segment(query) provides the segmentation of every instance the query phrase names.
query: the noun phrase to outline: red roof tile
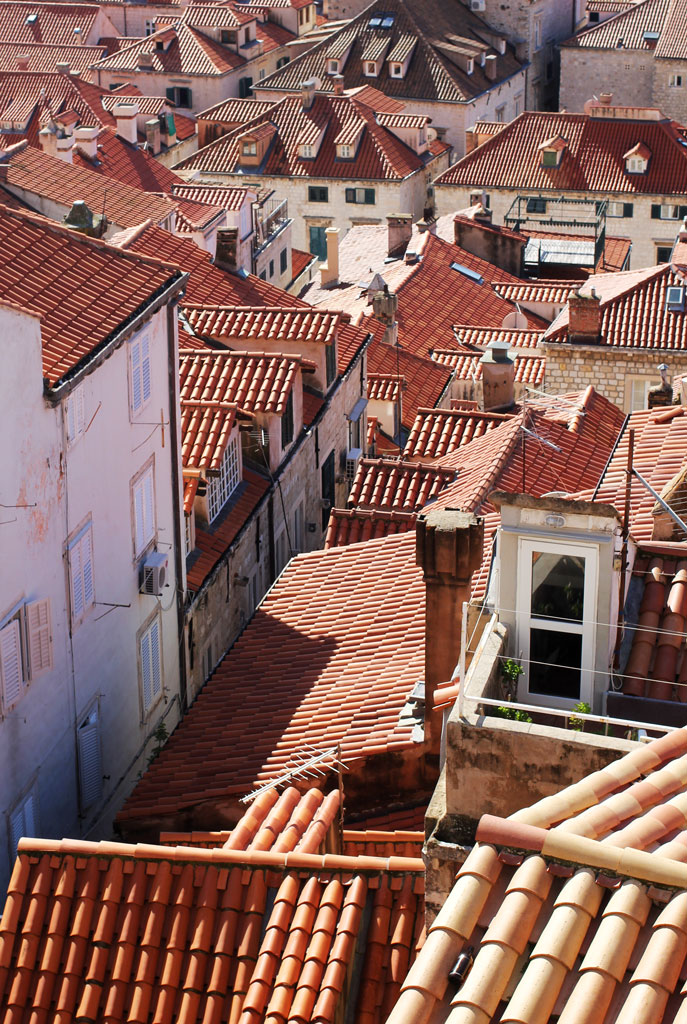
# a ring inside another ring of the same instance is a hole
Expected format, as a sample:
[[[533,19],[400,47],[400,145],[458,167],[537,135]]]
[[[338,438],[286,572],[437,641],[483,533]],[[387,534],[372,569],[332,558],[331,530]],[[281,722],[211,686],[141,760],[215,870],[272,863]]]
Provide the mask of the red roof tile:
[[[18,71],[26,59],[26,70],[33,72],[56,72],[58,63],[68,63],[72,75],[88,74],[91,64],[106,54],[106,46],[102,44],[92,46],[67,44],[51,45],[42,42],[2,41],[0,45],[0,71]]]
[[[328,523],[325,548],[339,547],[349,544],[381,538],[415,529],[417,515],[413,512],[402,512],[371,509],[336,509],[332,510]]]
[[[116,336],[131,316],[153,299],[158,292],[182,278],[177,269],[156,260],[121,251],[114,247],[64,228],[40,216],[0,206],[0,295],[6,300],[16,302],[40,315],[43,350],[43,374],[53,386],[87,360],[97,348]]]
[[[644,51],[647,57],[654,56],[670,56],[670,53],[659,53],[659,47],[668,44],[668,50],[673,39],[664,38],[664,27],[668,18],[670,9],[680,8],[680,3],[676,4],[670,0],[649,0],[649,2],[602,5],[603,13],[610,11],[617,12],[618,16],[591,27],[564,43],[567,48],[617,49],[620,41],[623,49]],[[645,37],[647,33],[658,33],[659,38],[650,41]],[[685,56],[684,52],[678,52],[676,56]],[[673,36],[673,32],[667,31],[666,36]]]
[[[241,187],[232,187],[212,186],[190,183],[183,183],[181,178],[171,188],[172,193],[204,204],[215,205],[227,211],[238,211],[244,203],[249,190]]]
[[[409,458],[434,458],[449,454],[476,438],[485,434],[511,418],[509,414],[490,413],[476,410],[419,409],[404,449],[404,457]]]
[[[411,690],[424,674],[424,584],[414,563],[415,537],[408,534],[296,557],[265,598],[251,622],[201,691],[191,710],[137,786],[121,813],[121,821],[170,812],[219,794],[242,794],[258,783],[279,777],[306,745],[317,750],[339,744],[343,761],[413,744],[410,725],[399,724],[399,715]]]
[[[177,22],[174,28],[164,28],[141,40],[137,40],[113,54],[95,63],[92,67],[97,71],[136,71],[139,67],[139,53],[151,54],[152,70],[158,73],[209,76],[222,76],[245,64],[245,59],[201,32],[185,24]],[[156,50],[156,40],[166,38],[168,33],[173,33],[172,39],[163,50]]]
[[[219,470],[225,450],[236,422],[237,406],[227,402],[181,399],[181,449],[183,470]]]
[[[367,356],[369,374],[400,375],[406,383],[402,396],[402,420],[404,426],[410,427],[419,407],[433,406],[440,402],[447,391],[451,378],[450,370],[440,367],[433,361],[407,351],[404,347],[395,347],[387,344],[380,340],[384,333],[384,326],[374,318],[367,316],[360,319],[360,327],[373,333],[374,339],[369,346]]]
[[[256,799],[221,849],[22,839],[1,924],[3,959],[0,993],[5,1022],[65,1019],[146,1024],[150,1019],[206,1022],[280,1020],[333,1024],[345,1013],[352,1024],[365,1024],[371,991],[384,1008],[395,1000],[403,976],[414,958],[423,915],[423,861],[417,856],[325,853],[325,841],[339,808],[339,794],[287,790],[279,796],[275,790]],[[392,951],[388,963],[381,954],[383,944]]]
[[[1,0],[0,5],[0,38],[17,43],[33,43],[57,45],[73,45],[75,38],[75,29],[79,28],[81,41],[89,43],[94,32],[99,11],[98,4],[61,3],[20,3],[15,0]],[[36,17],[29,21],[31,15]]]
[[[378,420],[376,417],[368,415],[367,422],[368,427],[367,432],[367,453],[372,457],[379,455],[388,454],[397,455],[401,452],[399,446],[386,436],[382,431]]]
[[[259,170],[259,175],[298,177],[321,177],[360,180],[400,180],[423,168],[426,162],[389,130],[378,123],[372,110],[357,99],[348,96],[328,97],[317,94],[310,109],[303,109],[301,96],[287,96],[274,105],[270,110],[224,135],[177,165],[186,170],[236,172],[241,168],[241,140],[246,133],[268,127],[273,136]],[[336,138],[344,129],[363,132],[353,160],[341,160],[337,158]],[[315,144],[325,127],[324,137],[314,158],[302,159],[299,148],[306,140]]]
[[[307,307],[297,309],[278,307],[248,308],[221,306],[195,306],[185,304],[185,312],[189,323],[195,333],[225,343],[253,344],[267,338],[272,342],[309,343],[329,344],[335,339],[340,321],[340,314]]]
[[[175,173],[146,151],[121,139],[113,128],[105,128],[98,134],[96,159],[92,160],[85,156],[76,142],[73,152],[73,165],[106,176],[133,188],[149,193],[169,193],[174,185],[183,180]],[[214,210],[215,215],[219,215],[220,210]]]
[[[5,127],[24,134],[32,146],[39,147],[38,131],[53,121],[57,123],[67,122],[73,126],[80,125],[89,127],[115,124],[114,118],[101,104],[106,91],[73,75],[41,70],[30,71],[4,70],[0,72],[0,122]],[[0,139],[5,149],[9,144],[3,135]]]
[[[455,479],[455,472],[432,463],[411,462],[391,457],[381,457],[376,459],[365,458],[360,461],[348,500],[349,506],[371,509],[417,512]]]
[[[174,215],[174,206],[170,200],[152,195],[120,182],[117,188],[113,188],[108,177],[66,162],[31,147],[17,148],[4,152],[0,151],[0,166],[6,164],[8,169],[5,184],[10,191],[17,190],[32,196],[43,197],[70,209],[76,200],[84,200],[94,213],[104,213],[110,222],[124,228],[136,226],[148,217],[161,223]]]
[[[247,413],[263,412],[282,416],[298,372],[312,372],[315,365],[294,356],[220,350],[190,350],[181,348],[180,355],[181,401],[198,400],[234,404]]]
[[[291,253],[292,257],[292,280],[295,281],[316,258],[310,253],[292,247]]]
[[[522,191],[580,191],[586,193],[659,194],[682,193],[687,169],[687,151],[679,142],[680,135],[671,122],[643,119],[632,120],[632,108],[627,108],[626,117],[603,115],[604,107],[599,109],[599,116],[571,113],[524,112],[492,138],[463,158],[436,179],[436,185],[479,186],[486,189],[504,189]],[[542,167],[540,145],[557,133],[565,138],[568,143],[558,167]],[[626,171],[624,155],[639,142],[644,142],[652,154],[646,174],[630,174]]]
[[[303,418],[304,426],[310,426],[314,421],[322,408],[324,404],[324,399],[318,394],[305,387],[303,393]]]

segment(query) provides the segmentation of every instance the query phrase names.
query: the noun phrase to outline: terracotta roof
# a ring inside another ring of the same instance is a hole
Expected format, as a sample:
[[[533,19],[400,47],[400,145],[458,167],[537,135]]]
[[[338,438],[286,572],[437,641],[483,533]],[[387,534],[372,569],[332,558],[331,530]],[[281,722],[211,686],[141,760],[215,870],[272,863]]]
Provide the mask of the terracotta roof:
[[[28,202],[34,196],[52,200],[57,204],[70,209],[76,200],[84,200],[94,213],[104,213],[109,221],[123,228],[136,226],[148,217],[160,223],[174,215],[174,207],[171,200],[155,196],[121,182],[113,189],[109,178],[84,167],[73,165],[29,146],[22,148],[16,147],[4,152],[0,151],[0,166],[6,163],[8,170],[4,185],[11,191],[16,190],[25,194]]]
[[[39,147],[38,131],[52,121],[86,126],[115,125],[114,117],[101,105],[104,90],[75,76],[49,71],[27,71],[5,70],[0,72],[0,123],[7,127],[23,133],[34,147]],[[5,136],[0,136],[0,142],[7,146]]]
[[[5,71],[19,70],[20,58],[25,58],[27,62],[27,70],[33,72],[56,72],[58,62],[69,64],[71,73],[75,75],[87,73],[92,63],[105,55],[107,51],[104,45],[91,46],[62,44],[54,45],[38,42],[1,41],[0,46],[0,70]]]
[[[222,76],[245,64],[245,59],[196,29],[177,21],[172,29],[165,27],[142,40],[138,40],[92,65],[95,71],[139,71],[139,53],[151,54],[152,71],[158,73],[209,76]],[[156,41],[171,32],[173,33],[172,41],[162,50],[156,50]]]
[[[616,448],[594,494],[594,500],[609,503],[620,509],[625,508],[625,484],[630,430],[634,430],[635,438],[633,465],[659,494],[685,466],[687,447],[687,410],[681,406],[632,413],[627,420]],[[630,532],[638,542],[651,540],[654,522],[652,514],[656,499],[642,485],[637,478],[632,478],[630,494]]]
[[[225,403],[233,403],[246,412],[261,412],[282,415],[298,372],[308,372],[314,370],[314,364],[294,356],[220,350],[189,350],[181,348],[180,355],[181,403],[188,399]]]
[[[138,190],[150,193],[169,193],[175,183],[182,181],[175,173],[146,151],[121,139],[113,128],[103,128],[97,137],[97,158],[91,161],[75,144],[73,152],[73,164],[77,166],[106,176]],[[215,209],[215,216],[220,212]]]
[[[424,830],[396,829],[392,831],[354,829],[350,828],[343,831],[343,845],[345,853],[349,855],[376,856],[386,856],[421,857],[424,840]]]
[[[402,418],[404,426],[410,427],[419,407],[434,406],[440,401],[446,392],[451,380],[450,371],[437,365],[434,361],[413,354],[405,349],[389,345],[380,340],[384,333],[384,326],[372,317],[361,317],[359,326],[371,332],[374,338],[368,349],[367,356],[368,374],[399,374],[406,383],[402,397]]]
[[[341,547],[350,544],[377,539],[400,533],[404,533],[415,529],[417,514],[413,512],[382,511],[375,509],[335,509],[331,512],[327,528],[325,548]]]
[[[388,1024],[413,1024],[417,1022],[514,1020],[528,1024],[554,1019],[609,1024],[613,1021],[638,1023],[678,1021],[684,1013],[682,972],[687,939],[685,877],[687,808],[685,802],[687,730],[681,729],[647,745],[639,745],[621,759],[504,820],[483,816],[477,831],[477,839],[406,980]],[[460,987],[450,984],[447,968],[471,945],[475,956],[471,970]]]
[[[21,3],[14,0],[0,0],[0,38],[17,43],[45,43],[53,45],[73,45],[75,38],[75,29],[80,29],[82,42],[88,42],[95,27],[100,8],[95,4],[61,3]],[[33,15],[33,21],[28,19]]]
[[[236,403],[182,399],[181,404],[181,449],[183,470],[219,470],[232,431],[236,422],[237,408]]]
[[[348,504],[356,507],[409,512],[417,512],[455,479],[455,471],[433,464],[427,464],[388,457],[373,459],[367,458],[361,459],[348,499]]]
[[[151,259],[120,251],[114,247],[61,227],[41,216],[0,206],[0,296],[40,315],[43,352],[43,375],[53,387],[83,364],[124,327],[132,315],[139,312],[162,291],[182,278],[176,268]]]
[[[306,744],[320,750],[339,743],[343,762],[413,746],[412,727],[398,718],[413,687],[424,676],[424,583],[414,563],[415,539],[411,533],[296,557],[269,592],[245,630],[207,682],[188,713],[132,793],[120,816],[122,821],[172,812],[210,798],[246,792],[254,785],[283,775]]]
[[[499,295],[514,303],[535,303],[559,305],[564,305],[572,291],[576,290],[579,286],[579,282],[563,281],[545,281],[498,283],[495,287]]]
[[[419,409],[404,448],[404,457],[409,458],[435,458],[449,454],[478,437],[482,436],[511,418],[510,414],[489,413],[483,411],[436,409]]]
[[[317,417],[324,404],[324,398],[320,395],[306,387],[303,391],[303,420],[304,426],[310,426]]]
[[[367,379],[367,394],[368,400],[382,401],[396,403],[407,383],[403,376],[395,374],[377,374],[368,372]]]
[[[192,305],[206,303],[253,307],[262,305],[308,308],[306,304],[296,297],[252,275],[247,278],[226,272],[214,264],[212,256],[205,250],[200,248],[190,239],[173,235],[148,221],[138,225],[134,230],[113,236],[112,243],[139,253],[156,256],[181,267],[189,276],[185,291],[184,301]]]
[[[617,11],[617,16],[591,27],[564,43],[565,47],[604,49],[618,49],[619,43],[623,49],[651,52],[654,56],[668,56],[670,53],[658,53],[663,38],[648,40],[644,37],[646,33],[659,33],[660,38],[672,20],[669,14],[670,9],[680,8],[681,4],[670,0],[643,0],[643,2],[617,5],[609,10]],[[668,52],[673,41],[674,30],[669,31]],[[610,8],[602,8],[606,11]]]
[[[185,305],[186,318],[196,334],[224,342],[254,343],[264,338],[276,343],[280,341],[329,344],[335,339],[340,321],[339,315],[333,312],[318,310],[308,307],[300,309],[277,307],[253,308]]]
[[[219,206],[207,205],[185,195],[175,195],[173,199],[176,208],[175,215],[175,229],[177,233],[192,233],[198,230],[204,230],[214,223],[218,227],[223,227],[226,222],[226,215]]]
[[[681,136],[671,121],[632,120],[632,108],[627,108],[626,118],[570,113],[524,112],[494,137],[460,160],[435,180],[437,185],[479,186],[485,189],[503,189],[530,192],[549,192],[576,191],[607,194],[681,194],[687,172],[687,151],[680,141]],[[544,140],[559,133],[569,142],[558,167],[543,167],[539,147]],[[642,141],[652,153],[647,172],[643,174],[628,174],[623,154]]]
[[[292,280],[295,281],[316,258],[313,254],[292,247],[291,253],[292,259]]]
[[[218,516],[210,525],[203,527],[196,525],[196,547],[187,560],[187,585],[191,592],[197,592],[231,546],[262,500],[269,488],[270,484],[268,479],[244,466],[241,482],[231,495]]]
[[[315,76],[320,79],[322,90],[331,93],[333,89],[332,77],[327,75],[326,61],[331,47],[337,45],[344,51],[351,44],[350,53],[341,71],[346,89],[370,83],[363,73],[363,53],[371,47],[388,42],[389,48],[375,84],[387,95],[413,101],[467,102],[517,73],[522,67],[510,46],[502,56],[490,47],[485,23],[458,0],[427,0],[421,5],[408,3],[404,0],[376,0],[373,4],[340,29],[264,80],[260,87],[282,91],[298,91],[301,82]],[[451,39],[457,36],[465,38],[476,56],[481,51],[497,57],[496,81],[489,80],[479,59],[475,60],[473,74],[464,71],[464,57],[451,50]],[[390,76],[388,65],[388,57],[399,44],[408,45],[409,37],[416,42],[405,76],[401,78]],[[371,26],[370,21],[374,16],[394,18],[391,26]]]
[[[197,117],[199,121],[214,121],[232,125],[237,125],[249,122],[267,113],[274,105],[275,100],[261,101],[250,98],[232,98],[224,100],[198,113]]]
[[[491,342],[506,343],[517,349],[528,348],[537,348],[542,337],[542,331],[527,329],[519,329],[474,327],[469,325],[457,324],[454,328],[456,340],[464,346],[475,346],[481,350],[486,348]]]
[[[593,276],[582,290],[586,295],[594,287],[600,297],[602,311],[601,344],[606,346],[660,350],[687,350],[687,314],[680,309],[672,310],[668,307],[668,287],[685,288],[685,276],[667,263],[644,270]],[[559,342],[568,341],[569,313],[567,306],[544,334],[544,342]]]
[[[453,368],[456,380],[464,380],[477,381],[482,379],[482,372],[481,355],[467,354],[460,350],[445,349],[432,352],[432,358],[442,365]],[[546,361],[545,357],[539,356],[529,350],[510,349],[509,355],[515,360],[515,382],[537,388],[542,386],[545,377]]]
[[[374,416],[368,415],[367,420],[367,452],[372,456],[386,454],[398,455],[400,451],[399,446],[395,443],[382,432],[378,419]]]
[[[241,139],[246,132],[268,127],[273,136],[259,168],[250,168],[256,175],[359,180],[400,180],[423,168],[427,161],[416,153],[391,131],[378,123],[372,110],[356,98],[348,96],[324,96],[317,94],[310,108],[303,110],[301,96],[288,96],[275,103],[268,112],[230,131],[179,164],[179,169],[212,172],[237,173],[241,170]],[[363,132],[354,159],[342,161],[337,158],[336,139],[343,129]],[[304,144],[315,144],[325,127],[325,133],[314,158],[303,159],[299,148]]]
[[[183,183],[182,178],[172,185],[171,191],[173,195],[191,199],[203,204],[214,205],[228,211],[238,211],[246,200],[249,190],[242,187],[230,187],[199,185],[192,183]]]
[[[424,828],[428,800],[422,799],[410,805],[403,805],[397,804],[387,805],[384,809],[371,812],[365,812],[347,820],[351,828],[370,830],[385,830],[389,829],[422,832]]]
[[[174,846],[22,839],[2,920],[3,970],[0,989],[5,1021],[47,1020],[49,1012],[66,1019],[145,1024],[150,1019],[206,1022],[271,1020],[333,1024],[346,1011],[351,1024],[369,1024],[371,1006],[384,1016],[393,1004],[422,934],[424,878],[420,857],[331,854],[322,851],[340,800],[337,791],[325,797],[313,790],[302,796],[289,789],[279,796],[273,791],[255,801],[223,847],[214,849]]]

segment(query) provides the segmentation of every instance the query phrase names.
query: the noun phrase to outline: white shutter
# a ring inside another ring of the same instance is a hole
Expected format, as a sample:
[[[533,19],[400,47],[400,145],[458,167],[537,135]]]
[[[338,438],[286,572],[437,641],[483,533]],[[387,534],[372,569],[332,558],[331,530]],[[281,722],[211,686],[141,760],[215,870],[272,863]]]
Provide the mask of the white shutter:
[[[76,413],[74,401],[74,394],[68,396],[66,404],[67,408],[67,424],[68,440],[69,442],[73,441],[76,436]]]
[[[152,682],[151,659],[151,646],[150,631],[148,630],[141,635],[140,647],[142,674],[143,702],[145,713],[152,704]]]
[[[83,613],[84,609],[82,564],[81,559],[81,547],[80,542],[76,542],[69,550],[69,564],[70,586],[72,606],[72,616],[75,621],[79,619]]]
[[[160,634],[159,620],[155,619],[150,628],[151,666],[153,700],[159,695],[161,690],[161,671],[160,648]]]
[[[36,812],[35,803],[33,795],[28,795],[25,799],[22,805],[23,817],[23,835],[27,837],[34,837],[37,831],[36,824]]]
[[[141,341],[141,373],[142,395],[142,403],[147,402],[150,397],[151,391],[151,373],[149,343],[149,339],[146,335]]]
[[[71,542],[69,549],[69,564],[70,586],[73,622],[77,622],[94,602],[94,582],[92,536],[92,530],[90,524]]]
[[[85,413],[84,390],[83,385],[79,385],[67,398],[67,421],[68,441],[72,443],[85,432]]]
[[[9,814],[9,825],[10,841],[13,854],[15,853],[20,839],[24,837],[35,837],[37,833],[37,810],[34,795],[30,794]]]
[[[19,840],[24,836],[24,822],[23,805],[14,810],[10,815],[9,827],[11,847],[13,854],[16,853]]]
[[[84,608],[86,609],[94,603],[94,586],[93,573],[92,550],[92,533],[89,526],[81,541],[81,557],[83,580],[83,590]]]
[[[28,628],[29,663],[31,679],[35,678],[40,674],[52,668],[52,646],[51,627],[50,604],[49,600],[42,600],[27,605],[26,612]]]
[[[145,545],[154,537],[154,506],[153,483],[153,471],[151,466],[142,481],[143,487],[143,504],[145,528],[144,539]]]
[[[4,710],[8,710],[15,704],[21,695],[23,684],[20,629],[20,622],[15,618],[0,630],[0,674],[1,678]]]
[[[96,707],[82,723],[77,732],[80,786],[82,807],[87,808],[100,797],[102,790],[102,774],[98,711]]]
[[[134,486],[134,503],[135,525],[135,549],[137,555],[141,552],[145,544],[144,504],[143,485],[143,479]]]
[[[141,346],[140,341],[132,341],[130,345],[131,371],[132,393],[132,410],[135,412],[139,410],[143,402],[142,393],[141,351]]]

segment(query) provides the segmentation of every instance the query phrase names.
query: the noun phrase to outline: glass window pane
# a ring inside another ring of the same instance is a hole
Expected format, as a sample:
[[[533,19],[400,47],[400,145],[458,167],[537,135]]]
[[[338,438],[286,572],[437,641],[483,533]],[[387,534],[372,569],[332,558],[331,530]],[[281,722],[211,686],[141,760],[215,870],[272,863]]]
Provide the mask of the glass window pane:
[[[530,664],[528,668],[528,682],[529,692],[554,697],[579,700],[581,691],[581,674],[582,634],[553,631],[533,628],[530,632]]]
[[[585,557],[534,551],[532,556],[531,614],[551,617],[561,621],[583,621]]]

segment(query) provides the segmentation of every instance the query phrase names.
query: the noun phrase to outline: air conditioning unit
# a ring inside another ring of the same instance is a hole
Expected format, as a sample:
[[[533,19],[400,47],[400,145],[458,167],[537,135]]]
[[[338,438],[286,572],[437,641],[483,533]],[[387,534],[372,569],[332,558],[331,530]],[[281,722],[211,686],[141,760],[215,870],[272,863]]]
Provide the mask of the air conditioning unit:
[[[362,450],[359,448],[355,448],[347,451],[346,462],[346,475],[349,485],[352,485],[357,469],[359,463],[362,457]]]
[[[160,596],[167,580],[169,556],[161,552],[151,552],[141,566],[140,593],[147,595]]]
[[[477,12],[484,12],[485,10],[486,4],[485,0],[470,0],[470,10]]]

